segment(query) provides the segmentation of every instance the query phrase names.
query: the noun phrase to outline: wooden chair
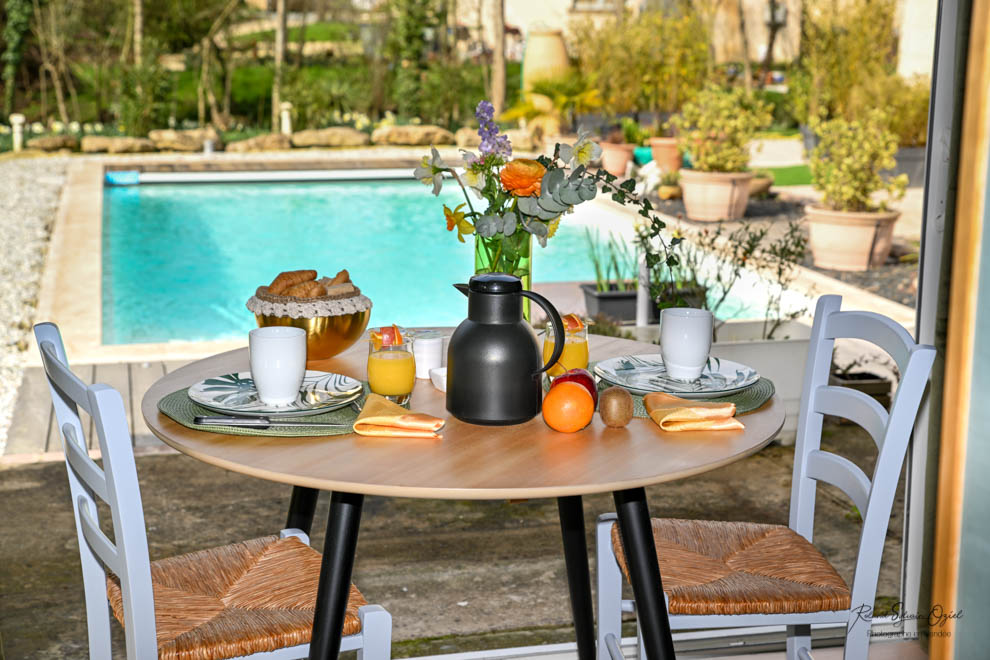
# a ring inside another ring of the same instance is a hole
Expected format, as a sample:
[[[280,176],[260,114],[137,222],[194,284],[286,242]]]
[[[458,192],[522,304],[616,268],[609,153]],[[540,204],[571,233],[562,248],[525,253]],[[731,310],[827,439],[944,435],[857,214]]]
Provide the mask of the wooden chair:
[[[755,523],[653,519],[652,526],[672,630],[787,625],[786,658],[811,658],[810,624],[846,623],[845,659],[858,660],[867,658],[870,626],[860,615],[872,611],[883,548],[895,492],[910,435],[935,356],[934,347],[917,345],[901,326],[881,315],[862,311],[840,312],[841,297],[832,295],[819,298],[812,331],[799,416],[788,527]],[[819,480],[835,485],[851,498],[863,517],[853,584],[851,589],[812,543],[816,486]],[[620,660],[621,612],[635,610],[635,602],[621,600],[622,572],[628,574],[615,514],[604,514],[597,524],[598,658]],[[897,363],[901,376],[889,413],[875,400],[856,390],[827,384],[835,338],[859,338],[883,348]],[[872,480],[850,460],[819,448],[824,414],[843,416],[867,430],[879,449]]]
[[[296,658],[308,656],[321,557],[301,530],[285,529],[279,534],[150,562],[136,468],[122,398],[116,390],[101,384],[88,386],[69,370],[59,329],[52,323],[34,326],[63,443],[82,567],[91,658],[111,658],[110,609],[124,628],[128,659],[164,658],[203,660],[237,657],[264,658]],[[391,615],[380,606],[368,604],[352,584],[341,650],[357,650],[358,660],[389,660],[391,639]],[[102,456],[102,468],[89,457],[77,408],[85,410],[94,422]],[[113,532],[113,542],[101,531],[96,504],[97,496],[109,505]]]

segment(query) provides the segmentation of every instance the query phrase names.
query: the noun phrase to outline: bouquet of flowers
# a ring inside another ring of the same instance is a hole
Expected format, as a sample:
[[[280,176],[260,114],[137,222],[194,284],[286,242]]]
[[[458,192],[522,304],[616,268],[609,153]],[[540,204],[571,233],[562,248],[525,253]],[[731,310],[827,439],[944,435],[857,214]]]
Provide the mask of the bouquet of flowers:
[[[557,144],[552,157],[540,156],[536,159],[512,158],[512,148],[507,135],[501,133],[493,118],[493,105],[483,99],[475,109],[481,141],[478,154],[462,150],[465,167],[461,172],[443,162],[435,146],[414,171],[414,176],[423,183],[432,186],[434,195],[439,195],[446,174],[459,184],[466,201],[453,209],[443,205],[448,231],[457,231],[458,241],[465,242],[464,236],[474,234],[476,238],[475,272],[504,272],[521,277],[528,289],[530,272],[531,237],[544,247],[557,230],[564,214],[571,212],[575,206],[595,198],[600,188],[612,194],[612,199],[624,204],[631,202],[641,207],[639,213],[649,220],[656,237],[665,224],[650,212],[653,208],[648,199],[634,197],[635,180],[629,179],[617,184],[617,177],[602,170],[589,171],[588,166],[600,157],[602,150],[585,132],[579,133],[576,144]],[[487,203],[487,208],[478,211],[472,201],[472,196]]]

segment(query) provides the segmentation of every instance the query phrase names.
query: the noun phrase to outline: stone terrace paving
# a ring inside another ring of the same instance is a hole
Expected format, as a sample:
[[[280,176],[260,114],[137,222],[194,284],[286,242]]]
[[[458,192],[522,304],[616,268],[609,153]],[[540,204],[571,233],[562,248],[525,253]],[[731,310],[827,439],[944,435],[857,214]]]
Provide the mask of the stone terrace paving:
[[[85,624],[76,543],[61,456],[41,371],[37,367],[30,331],[46,245],[68,163],[86,158],[118,164],[158,162],[164,167],[191,162],[228,170],[257,166],[257,155],[143,155],[132,157],[0,157],[0,224],[6,233],[0,247],[4,286],[0,291],[0,455],[1,517],[8,522],[0,536],[0,552],[5,558],[0,574],[0,648],[10,658],[85,658]],[[368,498],[354,578],[372,602],[383,604],[393,615],[396,657],[571,641],[570,621],[555,505],[550,501],[508,502],[452,502]],[[153,380],[184,363],[149,358],[137,362],[73,366],[88,380],[110,383],[123,393],[135,442],[152,559],[271,532],[283,522],[289,494],[287,487],[222,471],[176,454],[149,435],[139,413],[140,397]],[[652,512],[668,516],[786,523],[793,450],[774,444],[750,458],[699,477],[647,489]],[[851,580],[859,521],[844,495],[826,486],[819,498],[820,522],[815,541],[846,579]],[[265,162],[348,161],[356,165],[369,159],[405,163],[420,157],[423,147],[264,153]],[[877,597],[898,597],[903,500],[900,489],[887,539]],[[829,424],[823,443],[857,460],[869,472],[874,443],[853,426]],[[909,191],[899,229],[905,241],[917,240],[920,218],[920,191]],[[538,285],[537,289],[575,310],[582,302],[573,284]],[[586,524],[591,535],[595,516],[613,509],[609,496],[586,497]],[[320,522],[315,525],[314,547],[323,547]],[[322,498],[316,521],[326,518],[327,498]],[[444,157],[454,161],[458,152],[445,148]],[[808,195],[808,190],[787,190],[787,194]],[[45,534],[37,534],[39,521],[43,519]]]

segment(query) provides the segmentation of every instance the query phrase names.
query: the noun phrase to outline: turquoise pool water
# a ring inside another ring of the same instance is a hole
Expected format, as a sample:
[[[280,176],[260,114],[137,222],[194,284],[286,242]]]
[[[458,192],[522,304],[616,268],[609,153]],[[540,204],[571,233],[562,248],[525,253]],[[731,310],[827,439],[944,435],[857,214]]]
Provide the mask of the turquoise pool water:
[[[396,323],[403,325],[457,325],[466,315],[466,299],[450,285],[467,279],[473,271],[473,244],[460,244],[453,233],[447,232],[441,204],[453,207],[464,200],[458,189],[449,183],[437,200],[424,185],[414,181],[374,182],[165,184],[105,188],[103,212],[103,343],[112,344],[241,338],[256,324],[245,303],[259,285],[269,283],[280,270],[312,268],[327,276],[347,267],[354,281],[373,302],[371,324]],[[537,282],[592,280],[594,275],[581,225],[567,219],[545,250],[534,244],[534,275]]]

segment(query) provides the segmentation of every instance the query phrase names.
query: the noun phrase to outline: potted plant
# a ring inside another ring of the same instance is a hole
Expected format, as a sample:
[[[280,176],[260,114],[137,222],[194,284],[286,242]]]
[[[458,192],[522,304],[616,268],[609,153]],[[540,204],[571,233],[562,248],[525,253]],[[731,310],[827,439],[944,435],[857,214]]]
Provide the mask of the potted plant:
[[[885,406],[890,405],[891,381],[882,375],[871,372],[869,364],[873,361],[867,356],[860,356],[841,365],[833,360],[828,381],[830,385],[846,387],[857,390],[872,397]],[[888,362],[885,369],[893,371],[896,378],[897,372],[896,366]]]
[[[767,196],[771,187],[774,182],[774,175],[769,169],[757,169],[753,171],[753,177],[750,182],[750,197],[756,197]]]
[[[811,251],[816,266],[837,270],[860,271],[883,265],[891,249],[894,224],[901,213],[887,209],[887,201],[903,197],[908,176],[884,177],[882,171],[895,167],[894,154],[897,148],[897,139],[887,128],[887,118],[881,111],[873,111],[862,121],[832,120],[815,124],[821,141],[811,154],[810,166],[814,187],[823,193],[822,202],[806,206]],[[882,191],[887,192],[888,200],[874,201],[874,194]]]
[[[579,286],[583,292],[587,314],[591,317],[603,316],[620,323],[634,321],[636,312],[637,278],[638,261],[636,252],[629,245],[610,234],[607,241],[602,241],[597,230],[593,233],[589,228],[585,228],[585,236],[596,277],[595,283],[583,283]]]
[[[632,160],[635,148],[642,143],[642,130],[637,122],[629,117],[623,117],[621,121],[618,130],[614,130],[600,145],[602,149],[601,162],[603,169],[617,177],[624,177]]]
[[[726,90],[712,84],[702,91],[694,101],[685,105],[680,115],[673,117],[669,123],[678,130],[679,145],[690,154],[692,167],[680,171],[686,215],[690,220],[705,221],[734,220],[743,217],[749,196],[752,173],[746,170],[749,159],[749,143],[759,129],[766,127],[773,120],[768,104],[739,88]]]
[[[890,173],[895,175],[907,174],[909,186],[922,186],[924,182],[925,168],[925,148],[927,137],[930,91],[930,82],[927,76],[918,76],[907,80],[898,75],[892,75],[890,84],[891,90],[881,98],[888,99],[887,105],[890,113],[890,129],[897,137],[898,149],[895,155],[896,166]]]

